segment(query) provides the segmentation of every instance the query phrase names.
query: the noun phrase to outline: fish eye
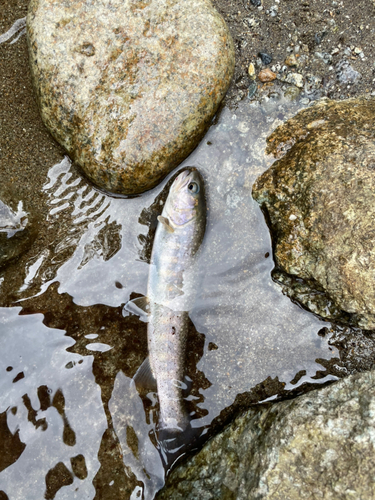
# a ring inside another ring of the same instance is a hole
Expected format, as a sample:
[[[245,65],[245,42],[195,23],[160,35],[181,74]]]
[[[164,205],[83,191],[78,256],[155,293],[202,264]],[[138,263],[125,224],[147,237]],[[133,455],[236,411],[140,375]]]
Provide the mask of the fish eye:
[[[191,193],[195,194],[199,192],[199,185],[195,182],[191,182],[188,184],[188,188]]]

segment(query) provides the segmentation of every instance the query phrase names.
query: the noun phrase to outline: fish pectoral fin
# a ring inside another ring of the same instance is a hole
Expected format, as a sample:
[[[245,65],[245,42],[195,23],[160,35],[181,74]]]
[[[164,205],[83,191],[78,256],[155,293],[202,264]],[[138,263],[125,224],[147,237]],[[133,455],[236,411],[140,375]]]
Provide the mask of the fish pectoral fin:
[[[172,233],[174,232],[174,228],[171,225],[168,218],[159,215],[157,218],[157,219],[165,228],[168,232]]]
[[[135,384],[137,388],[149,389],[155,392],[157,391],[157,386],[155,378],[152,372],[151,365],[150,367],[149,357],[147,357],[138,369],[133,378]]]
[[[131,313],[139,316],[140,320],[144,322],[148,322],[148,317],[150,310],[150,306],[148,297],[144,296],[133,299],[129,301],[124,305],[125,309]]]

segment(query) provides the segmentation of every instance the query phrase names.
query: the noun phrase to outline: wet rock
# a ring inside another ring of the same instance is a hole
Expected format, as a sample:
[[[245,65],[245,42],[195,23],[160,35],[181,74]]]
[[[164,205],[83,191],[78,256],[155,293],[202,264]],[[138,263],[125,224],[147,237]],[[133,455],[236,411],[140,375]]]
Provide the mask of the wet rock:
[[[261,82],[270,82],[274,80],[275,80],[277,75],[268,68],[261,70],[258,76],[258,77]]]
[[[277,129],[269,138],[268,151],[281,158],[256,181],[253,190],[253,197],[260,203],[267,215],[274,241],[276,265],[274,279],[280,283],[288,295],[321,316],[368,329],[375,329],[375,291],[373,286],[375,274],[375,132],[372,125],[375,115],[375,98],[362,98],[339,102],[324,100],[303,111]]]
[[[263,64],[266,65],[270,64],[272,61],[272,56],[266,53],[259,52],[258,55],[260,58]]]
[[[370,458],[374,453],[374,443],[375,421],[373,417],[375,402],[373,391],[375,380],[374,371],[351,376],[337,383],[290,401],[250,410],[239,417],[223,432],[210,441],[197,455],[171,473],[164,490],[157,496],[158,500],[170,499],[179,500],[225,500],[229,499],[244,500],[250,499],[295,500],[316,498],[339,499],[357,498],[370,499],[375,497],[375,463]]]
[[[24,211],[22,201],[18,202],[17,212],[15,212],[7,205],[0,200],[0,267],[7,262],[20,255],[28,246],[31,240],[34,235],[30,228],[30,223],[28,223],[28,214]]]
[[[136,194],[152,188],[190,153],[207,129],[229,85],[234,70],[234,53],[232,40],[224,21],[208,0],[195,0],[189,3],[179,0],[114,0],[97,3],[86,0],[62,3],[56,0],[31,0],[27,22],[29,49],[33,80],[43,119],[48,129],[95,184],[110,191],[125,194]]]

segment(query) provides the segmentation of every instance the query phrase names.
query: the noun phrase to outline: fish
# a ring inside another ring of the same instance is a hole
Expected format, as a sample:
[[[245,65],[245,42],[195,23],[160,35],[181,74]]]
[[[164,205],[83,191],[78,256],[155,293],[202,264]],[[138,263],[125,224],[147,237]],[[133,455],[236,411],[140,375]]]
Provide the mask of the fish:
[[[157,430],[160,440],[172,439],[188,429],[190,421],[184,406],[183,392],[186,387],[184,380],[185,355],[187,346],[189,312],[194,304],[197,284],[197,272],[196,259],[205,234],[207,213],[204,180],[196,168],[189,167],[178,174],[171,186],[162,213],[159,217],[152,249],[147,288],[147,297],[140,297],[128,302],[125,307],[129,312],[139,315],[142,320],[148,322],[147,333],[149,355],[137,371],[133,379],[137,387],[148,388],[157,392],[160,406]]]

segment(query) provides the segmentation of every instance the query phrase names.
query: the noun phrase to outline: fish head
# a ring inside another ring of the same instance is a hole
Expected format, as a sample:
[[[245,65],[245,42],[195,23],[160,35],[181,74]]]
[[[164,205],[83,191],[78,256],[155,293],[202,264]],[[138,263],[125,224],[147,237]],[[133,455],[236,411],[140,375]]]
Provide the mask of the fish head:
[[[205,217],[206,209],[206,205],[204,183],[202,176],[195,168],[191,168],[181,171],[174,181],[170,189],[165,208],[172,223],[177,226],[181,226],[191,221],[197,217]]]

